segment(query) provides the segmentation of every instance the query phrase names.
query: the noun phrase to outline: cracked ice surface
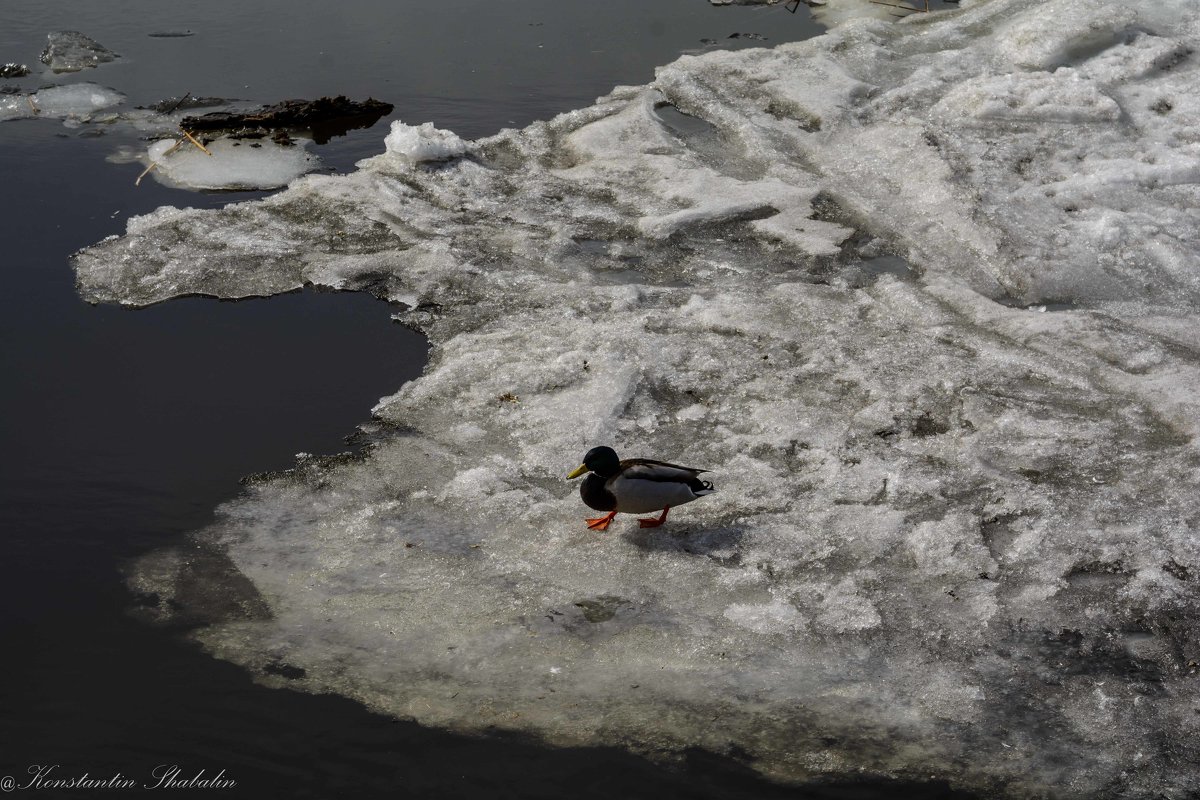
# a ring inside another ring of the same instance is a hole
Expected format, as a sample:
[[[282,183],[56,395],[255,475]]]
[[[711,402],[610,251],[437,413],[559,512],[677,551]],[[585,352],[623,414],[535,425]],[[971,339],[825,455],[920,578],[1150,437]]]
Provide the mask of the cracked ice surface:
[[[211,211],[160,209],[76,257],[80,290],[89,300],[144,304],[191,292],[233,297],[290,290],[306,282],[367,290],[412,304],[403,319],[428,333],[434,349],[426,374],[376,406],[372,450],[361,461],[305,459],[293,473],[257,483],[199,538],[199,550],[156,553],[139,565],[133,585],[186,620],[206,647],[278,684],[345,694],[387,713],[459,730],[521,729],[556,743],[614,743],[663,756],[692,745],[735,754],[779,779],[858,775],[934,776],[1011,796],[1183,798],[1197,791],[1200,630],[1200,461],[1196,448],[1200,353],[1196,259],[1200,169],[1199,28],[1194,4],[1169,2],[1147,9],[1096,0],[994,0],[900,24],[859,19],[811,42],[679,59],[646,87],[621,87],[589,108],[471,143],[430,128],[398,128],[385,151],[346,177],[308,176],[272,198]],[[624,519],[605,536],[585,530],[575,487],[561,479],[589,446],[604,442],[629,455],[657,456],[712,469],[719,494],[676,511],[667,527],[644,531]]]

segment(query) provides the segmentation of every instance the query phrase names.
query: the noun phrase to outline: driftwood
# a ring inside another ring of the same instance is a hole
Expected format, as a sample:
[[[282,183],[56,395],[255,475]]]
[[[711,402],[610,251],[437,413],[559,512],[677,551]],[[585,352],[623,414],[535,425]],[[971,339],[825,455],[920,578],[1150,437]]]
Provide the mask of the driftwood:
[[[262,136],[277,130],[309,130],[317,144],[324,143],[334,136],[341,135],[352,129],[369,127],[394,109],[391,104],[371,99],[361,102],[351,100],[343,96],[318,98],[314,100],[289,100],[247,112],[230,112],[222,111],[186,117],[181,121],[180,128],[195,133],[219,132],[240,136]]]

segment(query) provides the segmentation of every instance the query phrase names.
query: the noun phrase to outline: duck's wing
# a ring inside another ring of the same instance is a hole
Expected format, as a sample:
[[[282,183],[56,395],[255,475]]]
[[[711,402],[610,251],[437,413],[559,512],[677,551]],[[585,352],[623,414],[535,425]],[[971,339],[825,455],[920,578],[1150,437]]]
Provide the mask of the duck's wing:
[[[615,497],[618,510],[627,513],[647,513],[685,504],[714,492],[712,483],[701,480],[698,475],[706,471],[649,459],[629,459],[621,462],[621,471],[607,480],[606,485]]]
[[[699,475],[709,470],[693,468],[650,459],[635,458],[620,461],[620,474],[627,478],[655,481],[689,483]]]

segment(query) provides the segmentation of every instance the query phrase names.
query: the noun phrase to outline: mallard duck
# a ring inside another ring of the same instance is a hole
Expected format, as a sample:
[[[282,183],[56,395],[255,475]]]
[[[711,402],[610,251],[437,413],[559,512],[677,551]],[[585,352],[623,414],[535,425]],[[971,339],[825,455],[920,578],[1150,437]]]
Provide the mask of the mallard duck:
[[[589,450],[584,456],[582,465],[566,476],[569,480],[590,473],[581,485],[580,494],[585,504],[593,509],[609,512],[605,516],[586,520],[588,529],[604,531],[618,513],[640,514],[662,511],[658,518],[637,520],[642,528],[661,526],[665,522],[670,508],[690,502],[716,491],[711,483],[697,477],[707,471],[649,459],[620,459],[611,447],[601,446]]]

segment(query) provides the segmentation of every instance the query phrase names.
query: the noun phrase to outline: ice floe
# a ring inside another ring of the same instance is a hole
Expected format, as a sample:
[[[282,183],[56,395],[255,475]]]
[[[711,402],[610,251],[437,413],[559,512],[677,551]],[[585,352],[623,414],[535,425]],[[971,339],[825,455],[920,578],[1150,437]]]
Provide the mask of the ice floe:
[[[47,35],[48,42],[39,59],[56,73],[81,71],[117,59],[118,55],[84,34],[74,31],[57,31]]]
[[[283,187],[298,177],[319,167],[321,159],[307,150],[308,140],[290,138],[283,144],[267,138],[255,139],[239,139],[223,137],[208,142],[203,151],[188,142],[171,139],[157,141],[148,148],[145,158],[148,166],[153,165],[152,176],[167,184],[184,188],[204,190],[262,190]]]
[[[877,775],[943,779],[997,796],[1078,798],[1189,797],[1200,791],[1200,538],[1200,369],[1198,8],[1180,0],[1143,7],[1105,0],[993,0],[896,24],[860,18],[809,42],[680,58],[644,87],[619,87],[587,108],[471,143],[432,128],[395,128],[384,151],[347,176],[306,176],[275,197],[216,210],[159,209],[74,259],[84,298],[139,305],[193,292],[229,297],[285,291],[309,283],[375,292],[412,305],[402,319],[428,333],[434,349],[425,375],[378,403],[363,459],[309,460],[228,504],[192,550],[149,555],[130,580],[163,613],[191,620],[203,645],[273,684],[347,695],[384,712],[458,730],[520,729],[559,744],[617,744],[661,757],[695,746],[735,755],[780,780]],[[597,443],[710,468],[719,493],[650,531],[622,521],[605,536],[586,530],[575,487],[561,478]]]
[[[97,112],[114,107],[124,102],[125,96],[114,90],[91,83],[80,83],[68,85],[47,87],[30,94],[0,94],[0,121],[38,117],[72,120],[88,119]]]

